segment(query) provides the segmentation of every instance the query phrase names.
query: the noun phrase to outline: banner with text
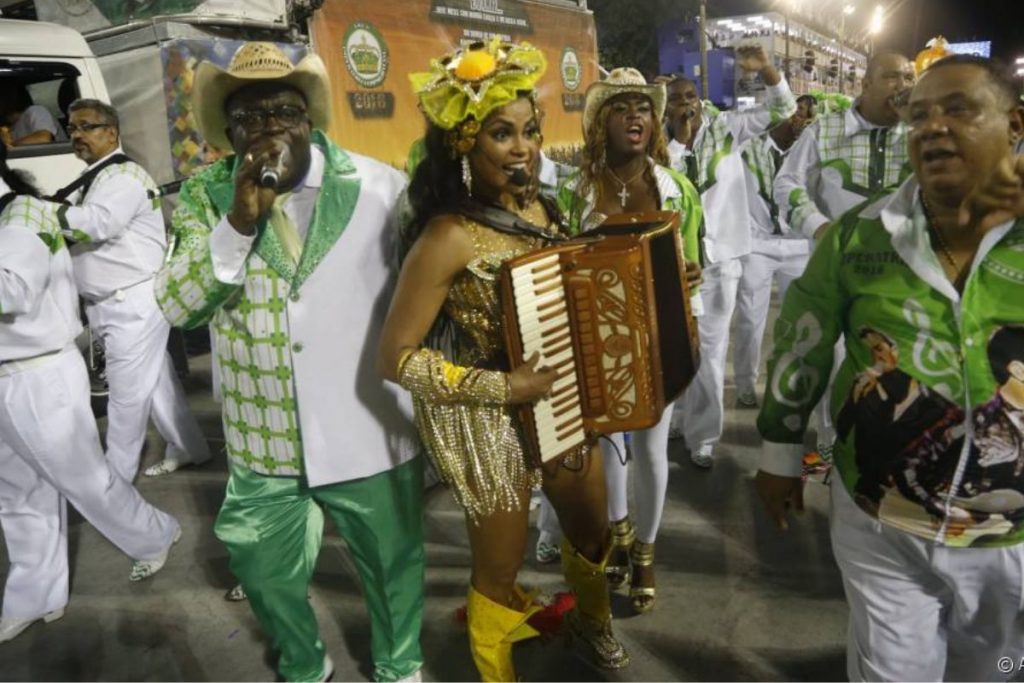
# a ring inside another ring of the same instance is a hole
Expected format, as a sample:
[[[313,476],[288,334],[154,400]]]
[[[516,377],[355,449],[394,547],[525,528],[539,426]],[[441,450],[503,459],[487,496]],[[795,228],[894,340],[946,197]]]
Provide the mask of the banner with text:
[[[425,125],[409,83],[408,73],[427,70],[430,60],[444,55],[458,45],[491,38],[496,35],[510,41],[524,40],[542,49],[550,65],[539,85],[540,105],[545,115],[543,126],[546,147],[553,156],[582,142],[582,109],[585,87],[598,78],[596,34],[593,17],[589,11],[515,0],[351,0],[326,4],[315,14],[311,26],[313,49],[323,57],[330,74],[334,100],[334,120],[329,134],[345,148],[403,167],[410,146],[423,135]]]

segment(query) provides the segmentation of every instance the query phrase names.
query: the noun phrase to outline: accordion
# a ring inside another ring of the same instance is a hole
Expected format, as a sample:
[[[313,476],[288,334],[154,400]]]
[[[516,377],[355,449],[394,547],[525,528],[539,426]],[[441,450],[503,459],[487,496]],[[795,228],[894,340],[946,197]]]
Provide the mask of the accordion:
[[[617,214],[577,240],[556,244],[507,261],[501,271],[502,307],[510,365],[514,370],[539,351],[539,366],[558,371],[549,397],[520,407],[528,458],[538,465],[573,452],[597,435],[650,428],[658,423],[666,407],[680,395],[695,375],[699,360],[699,346],[685,274],[678,213],[672,212]]]

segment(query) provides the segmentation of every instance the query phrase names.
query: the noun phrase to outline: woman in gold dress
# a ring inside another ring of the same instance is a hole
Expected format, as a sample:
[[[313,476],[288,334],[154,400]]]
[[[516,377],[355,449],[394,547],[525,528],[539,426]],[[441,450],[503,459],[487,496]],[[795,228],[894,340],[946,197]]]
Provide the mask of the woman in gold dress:
[[[408,193],[415,215],[407,236],[411,243],[381,337],[379,363],[381,374],[412,392],[419,430],[437,469],[465,511],[472,554],[472,570],[467,605],[470,648],[483,680],[515,680],[511,644],[538,634],[527,622],[541,607],[515,583],[527,540],[528,506],[531,489],[540,484],[555,507],[566,538],[561,552],[565,578],[576,595],[576,607],[566,618],[566,627],[595,663],[608,669],[626,666],[629,657],[611,632],[609,597],[604,568],[610,546],[601,455],[590,445],[559,463],[535,470],[526,461],[517,406],[548,395],[556,373],[536,366],[536,359],[510,373],[504,341],[497,276],[503,261],[541,248],[560,228],[556,209],[536,197],[542,136],[533,88],[547,66],[541,52],[527,44],[475,43],[433,63],[430,72],[410,76],[428,122],[424,158],[417,167]],[[533,225],[523,233],[501,232],[466,216],[467,200]]]

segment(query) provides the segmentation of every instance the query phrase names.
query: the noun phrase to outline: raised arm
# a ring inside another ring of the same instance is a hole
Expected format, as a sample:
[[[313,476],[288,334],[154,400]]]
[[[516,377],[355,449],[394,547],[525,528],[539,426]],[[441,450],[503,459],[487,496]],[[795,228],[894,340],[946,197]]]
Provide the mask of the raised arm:
[[[172,229],[175,235],[175,248],[169,260],[157,274],[155,281],[155,296],[165,316],[172,325],[190,329],[206,324],[219,307],[239,289],[244,281],[245,264],[255,239],[240,235],[230,225],[226,217],[221,215],[206,192],[200,176],[190,180],[182,186],[178,206],[172,218]]]
[[[726,112],[722,116],[727,116],[730,130],[734,137],[735,144],[739,145],[752,138],[760,136],[793,114],[797,107],[795,98],[787,83],[760,46],[739,47],[737,59],[737,65],[745,71],[758,73],[766,85],[766,99],[764,105],[741,111]]]

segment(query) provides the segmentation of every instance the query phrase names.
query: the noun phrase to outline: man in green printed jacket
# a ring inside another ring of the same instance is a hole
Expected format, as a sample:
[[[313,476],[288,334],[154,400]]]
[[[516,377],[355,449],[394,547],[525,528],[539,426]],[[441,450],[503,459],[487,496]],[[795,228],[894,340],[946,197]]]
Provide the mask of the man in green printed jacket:
[[[955,56],[930,66],[912,92],[907,115],[909,152],[914,173],[893,195],[857,206],[827,229],[805,272],[790,288],[777,323],[765,402],[757,423],[766,442],[756,484],[770,517],[784,529],[789,509],[802,509],[801,444],[811,410],[827,387],[835,342],[844,336],[846,355],[832,386],[833,416],[843,428],[836,442],[831,517],[832,544],[850,606],[848,673],[851,680],[1002,680],[1010,676],[1004,662],[1024,658],[1024,476],[1022,440],[982,438],[982,434],[1010,433],[1006,426],[986,428],[987,421],[1019,423],[1020,410],[1006,411],[1022,396],[1009,382],[1024,377],[1024,363],[1011,353],[992,351],[1009,333],[1019,340],[1024,319],[1024,210],[985,209],[960,216],[972,197],[995,182],[993,172],[1010,164],[1012,149],[1024,133],[1024,113],[1011,80],[997,64],[984,58]],[[1020,193],[1019,175],[1006,194]]]

